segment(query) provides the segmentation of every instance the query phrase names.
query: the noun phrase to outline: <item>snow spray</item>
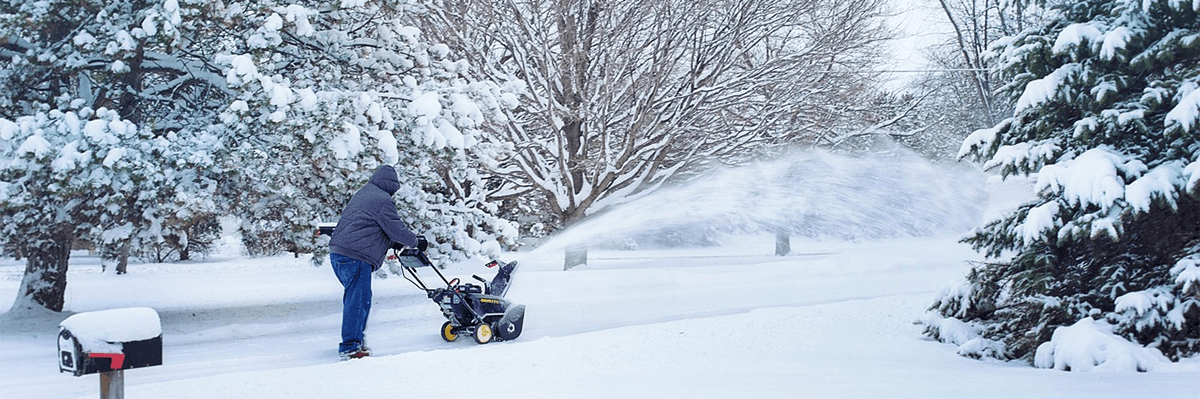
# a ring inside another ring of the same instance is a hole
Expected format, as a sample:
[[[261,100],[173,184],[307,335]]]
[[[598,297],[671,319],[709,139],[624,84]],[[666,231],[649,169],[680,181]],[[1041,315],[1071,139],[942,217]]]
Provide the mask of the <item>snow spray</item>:
[[[985,186],[987,175],[973,166],[962,164],[936,165],[911,153],[872,154],[868,156],[835,155],[824,151],[805,151],[776,160],[747,164],[713,171],[682,184],[653,191],[597,212],[551,238],[527,255],[533,257],[561,254],[565,248],[588,246],[637,248],[719,244],[720,235],[746,233],[783,233],[795,237],[852,240],[965,233],[980,223],[986,199]]]

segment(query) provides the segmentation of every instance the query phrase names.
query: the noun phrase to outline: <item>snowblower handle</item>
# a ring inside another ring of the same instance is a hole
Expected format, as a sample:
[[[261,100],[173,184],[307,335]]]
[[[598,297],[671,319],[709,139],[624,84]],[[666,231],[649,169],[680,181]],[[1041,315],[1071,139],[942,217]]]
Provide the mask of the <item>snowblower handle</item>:
[[[481,283],[487,284],[487,280],[477,275],[472,275],[472,277],[478,281],[483,282]]]

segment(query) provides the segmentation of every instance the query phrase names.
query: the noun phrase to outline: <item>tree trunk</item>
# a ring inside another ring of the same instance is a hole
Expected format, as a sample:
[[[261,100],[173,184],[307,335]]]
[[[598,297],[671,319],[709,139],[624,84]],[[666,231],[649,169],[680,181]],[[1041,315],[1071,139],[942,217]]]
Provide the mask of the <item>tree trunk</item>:
[[[186,261],[190,260],[190,254],[189,245],[181,245],[179,249],[179,261]]]
[[[67,282],[66,278],[72,238],[58,237],[52,240],[48,240],[39,247],[27,247],[24,252],[27,265],[18,298],[14,304],[13,308],[35,304],[56,312],[62,312],[64,305],[64,295]]]
[[[587,264],[587,245],[570,245],[565,250],[565,259],[564,270],[569,270],[576,266]]]
[[[790,241],[790,235],[786,232],[780,232],[776,233],[775,255],[780,256],[784,256],[791,252]]]
[[[122,275],[127,273],[127,268],[130,251],[130,244],[128,239],[122,245],[119,251],[118,258],[118,262],[116,266],[115,271],[117,275]]]
[[[992,108],[991,99],[991,89],[986,80],[986,72],[982,71],[986,69],[978,53],[974,58],[969,50],[969,45],[964,37],[963,28],[951,9],[945,0],[939,0],[946,15],[955,31],[959,49],[967,68],[972,69],[971,74],[977,93],[981,102],[982,111],[986,113],[986,120],[990,126],[994,126],[996,123]]]

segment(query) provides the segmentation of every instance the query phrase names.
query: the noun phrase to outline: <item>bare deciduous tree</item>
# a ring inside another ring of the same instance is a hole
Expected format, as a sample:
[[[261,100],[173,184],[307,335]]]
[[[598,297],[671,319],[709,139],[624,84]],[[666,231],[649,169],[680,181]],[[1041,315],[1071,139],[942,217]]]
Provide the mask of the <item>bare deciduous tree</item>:
[[[883,0],[656,0],[633,2],[602,0],[447,0],[420,21],[425,33],[455,48],[455,53],[467,56],[481,78],[524,86],[519,105],[504,124],[492,128],[490,140],[512,144],[511,158],[497,160],[499,183],[491,187],[493,199],[543,195],[554,219],[565,225],[605,206],[629,200],[707,163],[726,161],[765,146],[814,142],[838,125],[846,110],[872,85],[870,75],[862,73],[875,65],[880,42],[888,36],[879,19]]]
[[[993,71],[985,54],[989,46],[1001,37],[1015,35],[1026,27],[1035,25],[1039,20],[1048,16],[1045,6],[1048,1],[1055,4],[1056,0],[938,0],[940,5],[954,32],[952,44],[935,56],[934,62],[945,68],[964,69],[962,76],[967,78],[974,90],[979,111],[988,127],[996,124],[996,115],[1007,113],[1006,105],[998,104],[994,96],[997,89],[993,84]],[[958,55],[952,57],[946,57],[952,51]]]

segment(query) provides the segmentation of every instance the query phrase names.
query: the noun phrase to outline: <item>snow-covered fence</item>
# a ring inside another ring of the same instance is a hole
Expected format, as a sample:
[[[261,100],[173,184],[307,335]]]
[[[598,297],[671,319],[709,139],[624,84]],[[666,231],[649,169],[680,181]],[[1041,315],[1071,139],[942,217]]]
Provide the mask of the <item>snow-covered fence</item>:
[[[124,378],[123,371],[129,369],[162,365],[162,332],[160,320],[156,310],[142,307],[109,310],[76,314],[61,322],[58,338],[59,362],[60,372],[69,372],[76,376],[101,373],[100,388],[102,399],[123,399]]]

